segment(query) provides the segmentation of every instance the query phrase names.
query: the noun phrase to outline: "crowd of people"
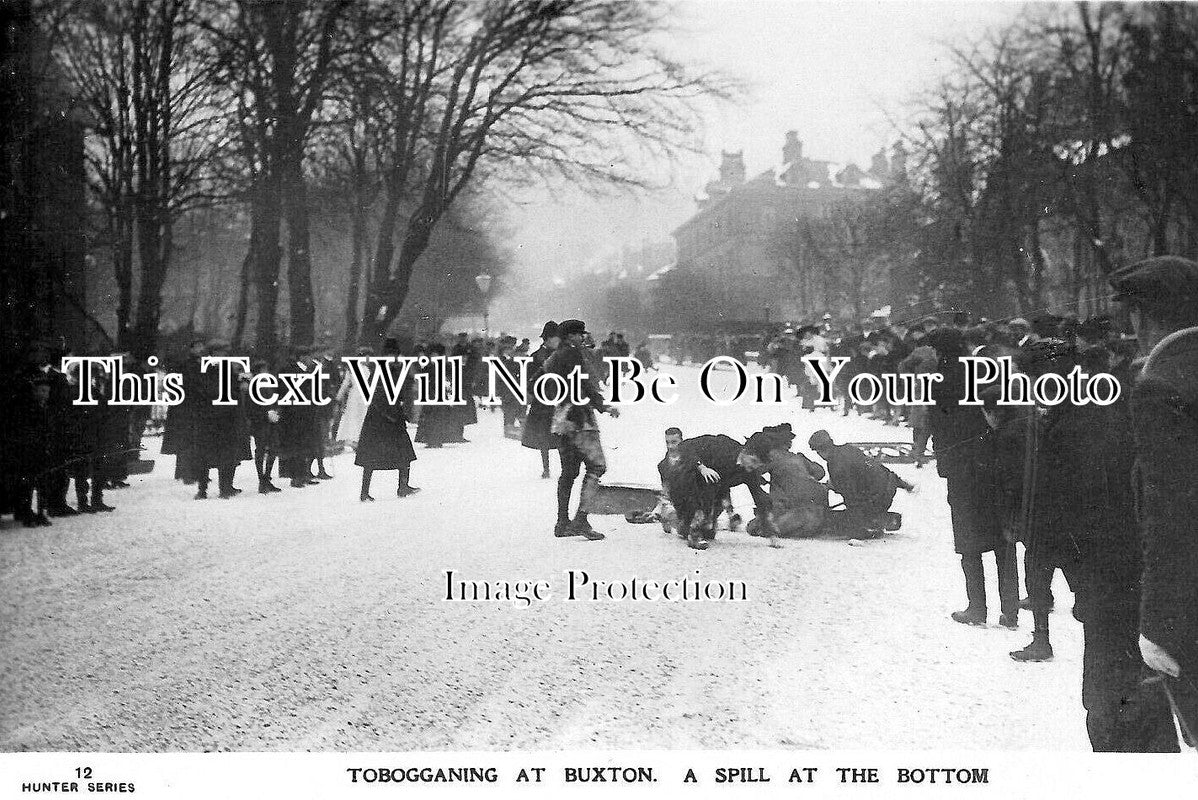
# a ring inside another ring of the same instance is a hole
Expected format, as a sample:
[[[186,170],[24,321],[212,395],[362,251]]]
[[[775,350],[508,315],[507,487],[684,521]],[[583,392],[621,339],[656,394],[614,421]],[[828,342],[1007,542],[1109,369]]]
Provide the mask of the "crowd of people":
[[[1060,571],[1074,595],[1073,612],[1084,628],[1082,695],[1094,750],[1177,751],[1174,716],[1192,745],[1198,700],[1198,338],[1198,263],[1164,256],[1124,268],[1111,278],[1131,328],[1122,330],[1112,317],[985,320],[958,313],[906,323],[872,317],[860,325],[839,328],[829,319],[771,330],[754,345],[742,339],[702,355],[749,355],[786,379],[805,406],[814,406],[820,384],[805,357],[849,359],[838,375],[838,396],[858,373],[940,373],[929,405],[842,407],[911,428],[916,466],[933,458],[946,485],[955,549],[960,558],[966,606],[950,616],[960,624],[986,627],[989,608],[983,556],[994,553],[1000,626],[1016,629],[1023,609],[1033,616],[1032,641],[1009,655],[1019,663],[1053,658],[1050,624],[1053,576]],[[352,446],[361,475],[360,501],[371,502],[373,473],[394,470],[400,499],[421,491],[411,481],[416,450],[466,442],[465,429],[479,420],[477,398],[489,394],[482,356],[494,355],[516,376],[516,357],[528,355],[528,385],[544,374],[585,373],[582,398],[524,405],[519,394],[499,382],[505,435],[540,453],[542,477],[551,479],[550,451],[559,451],[554,537],[605,538],[591,523],[607,466],[597,417],[620,412],[605,400],[606,356],[635,357],[650,368],[654,362],[644,342],[634,349],[615,331],[598,345],[581,319],[545,323],[538,348],[510,336],[421,342],[407,348],[388,338],[378,355],[460,356],[468,388],[462,405],[415,405],[410,380],[396,398],[378,390],[368,405],[331,348],[296,347],[274,362],[253,360],[250,373],[319,373],[328,405],[250,403],[242,374],[240,403],[217,405],[218,372],[201,370],[201,358],[230,354],[229,343],[196,340],[178,366],[186,398],[163,413],[112,404],[107,372],[93,370],[95,405],[77,405],[79,370],[59,371],[62,350],[38,340],[5,368],[5,407],[13,410],[0,461],[0,509],[28,527],[51,524],[51,517],[112,511],[104,492],[123,486],[146,426],[162,429],[162,453],[176,455],[175,479],[195,487],[195,499],[207,500],[214,471],[220,499],[237,497],[236,474],[242,461],[252,461],[260,494],[299,489],[331,479],[324,460],[344,445]],[[794,449],[795,430],[785,422],[753,433],[742,442],[725,435],[684,436],[681,424],[665,431],[665,455],[658,465],[663,497],[653,517],[699,551],[710,547],[722,513],[734,530],[743,523],[732,507],[730,489],[745,485],[755,505],[745,530],[777,547],[780,539],[827,535],[874,539],[902,522],[891,509],[897,491],[916,487],[858,448],[816,429],[805,442],[818,461]],[[1003,405],[998,385],[981,391],[981,405],[965,404],[965,356],[1007,356],[1027,376],[1066,375],[1075,368],[1114,375],[1125,391],[1113,404]],[[1020,545],[1026,598],[1020,600]],[[73,481],[76,505],[66,499]]]
[[[81,373],[77,367],[63,372],[56,367],[69,352],[53,340],[35,340],[1,367],[0,407],[5,409],[6,423],[0,431],[0,515],[9,514],[26,527],[50,526],[53,518],[114,511],[109,491],[128,487],[129,468],[139,449],[140,433],[147,417],[147,410],[111,405],[112,389],[108,374],[99,370],[93,381],[95,405],[75,405]],[[130,370],[135,362],[129,353],[115,353]],[[73,483],[75,507],[67,502]]]
[[[1175,752],[1179,749],[1174,719],[1185,742],[1194,746],[1198,708],[1198,506],[1198,263],[1163,256],[1127,267],[1112,275],[1112,285],[1132,327],[1122,332],[1111,317],[1038,316],[1034,319],[974,320],[964,312],[905,325],[873,317],[862,325],[838,331],[829,322],[784,328],[767,338],[758,360],[787,378],[805,405],[813,405],[820,385],[805,357],[850,359],[838,377],[840,397],[855,374],[940,373],[928,406],[875,403],[866,412],[889,425],[905,421],[912,427],[915,462],[922,466],[930,440],[939,475],[946,480],[955,549],[960,558],[967,607],[950,615],[955,622],[984,628],[989,620],[983,555],[993,553],[997,569],[1001,627],[1017,629],[1021,607],[1032,611],[1032,642],[1009,657],[1025,664],[1053,658],[1049,629],[1053,575],[1061,572],[1074,595],[1073,614],[1084,630],[1082,693],[1088,735],[1095,751]],[[679,426],[666,430],[666,456],[659,464],[664,500],[657,514],[695,549],[706,549],[714,535],[716,519],[726,510],[736,527],[728,490],[746,485],[756,506],[748,532],[776,539],[837,531],[876,537],[887,527],[896,490],[915,488],[851,444],[836,445],[826,431],[814,431],[807,445],[827,464],[826,468],[791,447],[796,434],[787,423],[757,431],[743,443],[722,434],[685,438]],[[610,412],[595,381],[583,406],[566,403],[539,413],[552,424],[526,445],[541,449],[544,466],[555,442],[562,454],[555,535],[600,538],[587,521],[605,465],[595,414]],[[1008,357],[1030,380],[1051,372],[1063,378],[1075,370],[1112,375],[1123,390],[1114,403],[1004,404],[997,384],[982,390],[979,405],[966,404],[966,356]],[[547,372],[587,364],[584,323],[573,319],[556,328],[547,324],[538,358]],[[569,516],[570,493],[581,463],[586,469],[577,515]],[[844,511],[830,514],[829,489],[843,496]],[[1020,600],[1017,543],[1023,547],[1024,600]],[[713,349],[701,357],[746,354]]]

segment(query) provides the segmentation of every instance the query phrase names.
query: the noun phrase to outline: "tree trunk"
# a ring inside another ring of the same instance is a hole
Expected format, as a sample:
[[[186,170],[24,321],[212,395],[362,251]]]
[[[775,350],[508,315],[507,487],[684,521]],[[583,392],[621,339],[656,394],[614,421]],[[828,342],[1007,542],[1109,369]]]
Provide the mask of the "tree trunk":
[[[380,312],[388,302],[388,289],[391,279],[391,264],[395,254],[395,232],[402,196],[402,187],[394,173],[387,180],[384,207],[380,219],[373,262],[367,284],[366,298],[360,325],[359,342],[372,342],[380,337],[376,325]]]
[[[292,345],[311,345],[314,341],[314,303],[312,287],[309,219],[307,203],[306,183],[302,172],[302,153],[295,153],[287,160],[288,168],[282,184],[286,187],[285,206],[288,237],[288,279],[290,318],[290,341]]]
[[[234,316],[235,320],[233,333],[231,338],[236,348],[241,349],[246,345],[245,336],[249,312],[250,288],[253,282],[258,248],[258,239],[261,235],[261,225],[258,219],[257,201],[251,201],[251,224],[249,245],[241,267],[237,303]]]
[[[357,344],[360,321],[358,311],[364,267],[363,253],[365,246],[367,208],[364,195],[365,191],[363,184],[366,178],[361,168],[355,169],[351,223],[351,249],[350,282],[347,294],[345,312],[345,328],[343,348],[347,353],[352,351]]]
[[[277,343],[276,320],[278,300],[278,288],[281,260],[280,236],[282,220],[281,199],[276,180],[268,178],[257,219],[259,223],[259,234],[256,241],[251,237],[251,247],[254,263],[253,276],[254,302],[258,316],[256,321],[255,344],[256,351],[263,357],[273,356]]]
[[[1152,254],[1156,256],[1169,255],[1168,229],[1171,216],[1172,198],[1166,191],[1165,196],[1160,209],[1153,219],[1152,232]]]
[[[397,264],[390,281],[386,285],[385,297],[387,304],[381,316],[376,312],[375,317],[363,319],[364,330],[369,330],[371,340],[381,340],[399,313],[410,287],[410,283],[416,261],[426,250],[439,215],[422,207],[413,216],[409,223]]]
[[[116,312],[117,321],[116,340],[121,349],[130,349],[134,346],[131,322],[133,314],[133,282],[132,221],[124,209],[118,209],[113,212],[109,228],[112,239],[112,256],[114,272],[118,290],[118,302]]]
[[[143,359],[156,351],[161,312],[162,294],[168,267],[167,255],[171,246],[171,226],[166,205],[166,198],[152,195],[156,187],[148,187],[141,190],[151,195],[139,198],[137,227],[138,251],[141,273],[136,319],[132,341],[132,351],[137,358]]]

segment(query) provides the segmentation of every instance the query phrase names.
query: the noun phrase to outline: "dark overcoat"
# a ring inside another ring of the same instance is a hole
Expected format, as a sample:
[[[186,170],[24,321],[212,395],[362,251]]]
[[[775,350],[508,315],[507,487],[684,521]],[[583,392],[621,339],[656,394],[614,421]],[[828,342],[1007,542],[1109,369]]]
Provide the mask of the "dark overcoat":
[[[532,354],[528,372],[529,385],[528,389],[530,402],[521,440],[521,444],[525,447],[537,450],[559,448],[559,437],[550,431],[554,410],[554,406],[538,402],[532,394],[532,388],[538,378],[543,374],[545,362],[554,351],[543,345]]]
[[[1143,533],[1143,579],[1140,624],[1143,635],[1170,653],[1178,661],[1189,691],[1184,693],[1192,726],[1198,716],[1198,329],[1190,329],[1163,342],[1152,353],[1134,387],[1130,404],[1136,445],[1136,483],[1138,491],[1138,510]]]
[[[417,458],[406,427],[407,419],[405,404],[408,398],[405,385],[395,403],[390,403],[381,387],[374,394],[367,411],[359,437],[355,460],[357,466],[374,470],[394,470],[404,468]],[[388,368],[398,368],[397,364],[389,364]],[[424,412],[428,411],[430,407],[425,407]]]
[[[216,368],[211,368],[209,372],[198,376],[195,404],[190,416],[192,430],[190,439],[194,466],[201,470],[233,465],[252,458],[249,442],[249,436],[242,411],[237,401],[232,405],[217,405],[213,402],[219,395],[219,378]]]

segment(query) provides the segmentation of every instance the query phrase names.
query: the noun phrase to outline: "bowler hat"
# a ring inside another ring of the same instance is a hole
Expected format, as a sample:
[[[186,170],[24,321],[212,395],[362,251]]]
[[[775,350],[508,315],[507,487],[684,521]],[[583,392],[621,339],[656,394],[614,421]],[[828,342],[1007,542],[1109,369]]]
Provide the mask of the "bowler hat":
[[[587,334],[586,325],[583,321],[575,319],[569,319],[562,322],[558,327],[558,336],[565,337],[576,334]]]
[[[544,340],[559,336],[559,325],[554,321],[550,320],[544,324],[540,337]]]
[[[1188,307],[1198,302],[1198,262],[1175,256],[1160,256],[1140,261],[1115,271],[1110,278],[1110,283],[1116,292],[1114,300],[1144,307],[1149,311]]]

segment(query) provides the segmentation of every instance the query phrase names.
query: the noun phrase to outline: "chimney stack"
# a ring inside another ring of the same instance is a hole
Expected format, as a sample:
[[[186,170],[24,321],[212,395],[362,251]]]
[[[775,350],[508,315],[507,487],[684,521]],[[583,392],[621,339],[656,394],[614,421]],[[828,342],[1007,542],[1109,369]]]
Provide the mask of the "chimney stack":
[[[786,133],[783,151],[783,163],[790,164],[798,163],[803,157],[803,142],[799,140],[797,131],[791,130]]]

